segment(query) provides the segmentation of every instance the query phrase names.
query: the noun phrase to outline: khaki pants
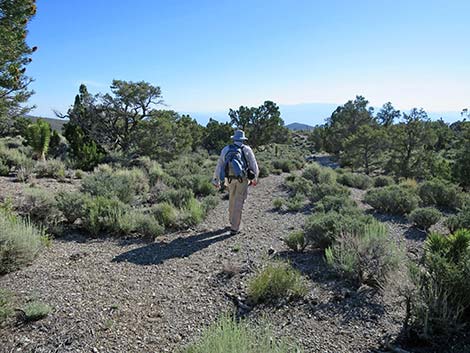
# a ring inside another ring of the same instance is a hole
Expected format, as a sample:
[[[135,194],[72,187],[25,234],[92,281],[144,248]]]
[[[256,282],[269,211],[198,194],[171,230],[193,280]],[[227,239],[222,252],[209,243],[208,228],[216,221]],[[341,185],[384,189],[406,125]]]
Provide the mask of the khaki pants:
[[[244,203],[247,197],[248,191],[248,181],[245,177],[241,183],[235,179],[231,181],[228,185],[229,195],[229,220],[232,230],[238,231],[240,227],[242,211]]]

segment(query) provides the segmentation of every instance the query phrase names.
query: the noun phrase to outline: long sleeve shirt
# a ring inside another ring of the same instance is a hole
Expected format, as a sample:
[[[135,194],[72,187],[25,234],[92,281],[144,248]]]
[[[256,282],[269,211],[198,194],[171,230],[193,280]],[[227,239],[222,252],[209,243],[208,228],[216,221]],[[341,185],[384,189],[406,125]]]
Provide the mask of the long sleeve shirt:
[[[259,168],[253,151],[250,146],[245,145],[240,142],[236,141],[234,144],[242,147],[245,156],[248,164],[248,168],[254,172],[256,181],[258,178],[259,172]],[[220,183],[220,173],[225,164],[225,157],[229,149],[229,146],[225,146],[222,150],[216,167],[214,173],[213,179],[214,183]]]

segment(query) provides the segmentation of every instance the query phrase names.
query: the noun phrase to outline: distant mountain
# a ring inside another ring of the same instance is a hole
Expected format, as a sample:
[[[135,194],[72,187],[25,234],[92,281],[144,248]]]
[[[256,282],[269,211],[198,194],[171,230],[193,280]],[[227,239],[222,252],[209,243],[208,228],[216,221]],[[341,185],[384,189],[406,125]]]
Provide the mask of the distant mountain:
[[[311,126],[306,124],[298,123],[292,123],[285,126],[290,130],[295,131],[310,131],[314,128]]]
[[[35,122],[39,119],[41,119],[49,123],[51,127],[52,130],[56,130],[58,132],[62,132],[62,129],[63,125],[69,120],[64,119],[52,118],[48,118],[33,116],[27,115],[29,116],[24,116],[34,122]]]

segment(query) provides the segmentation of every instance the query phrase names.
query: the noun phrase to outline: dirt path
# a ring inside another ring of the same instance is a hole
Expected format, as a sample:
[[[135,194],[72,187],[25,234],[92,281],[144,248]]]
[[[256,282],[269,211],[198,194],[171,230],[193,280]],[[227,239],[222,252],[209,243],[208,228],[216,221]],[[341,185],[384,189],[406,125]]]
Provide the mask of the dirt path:
[[[287,250],[281,239],[293,229],[301,228],[306,214],[281,214],[271,211],[273,199],[284,194],[281,186],[284,176],[270,176],[251,189],[244,212],[244,233],[231,237],[220,230],[227,225],[227,201],[221,202],[200,227],[190,232],[168,235],[151,244],[136,241],[90,240],[73,235],[57,241],[28,268],[0,278],[0,287],[12,290],[24,300],[34,297],[54,307],[53,313],[43,320],[28,325],[0,329],[0,352],[172,352],[195,339],[205,327],[223,313],[233,310],[234,305],[227,292],[243,298],[247,280],[272,253],[287,258],[309,278],[310,292],[304,301],[276,307],[257,307],[246,316],[252,320],[263,316],[271,322],[276,333],[289,336],[304,346],[306,352],[366,352],[378,346],[386,334],[396,335],[400,329],[403,312],[398,298],[378,296],[366,290],[351,292],[328,271],[319,252],[295,254]]]

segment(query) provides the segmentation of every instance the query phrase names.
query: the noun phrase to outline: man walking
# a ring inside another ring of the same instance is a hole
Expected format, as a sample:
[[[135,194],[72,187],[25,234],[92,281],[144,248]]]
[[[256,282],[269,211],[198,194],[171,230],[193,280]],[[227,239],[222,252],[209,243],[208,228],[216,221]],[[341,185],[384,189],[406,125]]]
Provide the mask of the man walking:
[[[236,130],[232,138],[234,143],[223,148],[214,173],[213,184],[219,189],[221,181],[228,187],[229,193],[229,218],[231,229],[230,231],[232,235],[239,233],[242,211],[244,203],[247,197],[249,184],[256,186],[259,173],[258,165],[254,154],[252,150],[249,146],[244,144],[247,139],[243,130]]]

